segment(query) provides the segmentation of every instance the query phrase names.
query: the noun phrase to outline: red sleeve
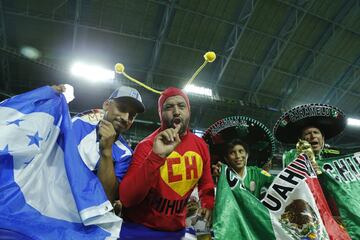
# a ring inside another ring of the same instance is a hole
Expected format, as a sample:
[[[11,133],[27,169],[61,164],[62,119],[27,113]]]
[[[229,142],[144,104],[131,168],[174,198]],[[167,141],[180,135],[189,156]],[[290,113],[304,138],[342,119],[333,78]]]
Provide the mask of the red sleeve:
[[[199,196],[201,203],[201,207],[204,208],[213,209],[214,205],[214,185],[213,180],[211,175],[210,160],[210,156],[208,148],[205,142],[202,146],[203,150],[205,154],[203,170],[203,173],[198,185],[199,195]]]
[[[122,204],[126,207],[130,207],[139,204],[147,195],[151,187],[156,180],[159,173],[158,169],[164,164],[165,159],[152,152],[152,147],[150,143],[152,141],[146,141],[138,144],[134,152],[132,161],[128,171],[125,175],[119,186],[119,197]]]

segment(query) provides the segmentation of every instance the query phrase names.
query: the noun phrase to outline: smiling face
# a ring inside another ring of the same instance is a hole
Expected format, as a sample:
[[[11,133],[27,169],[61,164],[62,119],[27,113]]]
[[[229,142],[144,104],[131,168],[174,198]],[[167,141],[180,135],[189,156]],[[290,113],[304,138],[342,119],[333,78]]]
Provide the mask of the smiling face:
[[[322,133],[318,128],[311,126],[309,127],[303,128],[301,137],[304,141],[305,140],[310,143],[315,154],[319,154],[322,149],[323,149],[324,145],[324,137]]]
[[[109,99],[104,102],[103,107],[105,111],[104,119],[112,123],[113,126],[117,134],[119,134],[123,133],[129,129],[132,125],[137,115],[137,113],[135,107],[128,103],[129,102],[119,100]]]
[[[185,100],[182,96],[178,95],[167,98],[163,105],[161,115],[162,113],[162,120],[165,125],[166,128],[174,128],[178,125],[180,125],[180,129],[179,132],[180,136],[184,134],[189,125],[190,113],[189,109]]]
[[[239,144],[237,144],[232,147],[233,148],[228,149],[227,154],[225,157],[226,162],[238,173],[246,166],[248,158],[248,154],[243,146]]]

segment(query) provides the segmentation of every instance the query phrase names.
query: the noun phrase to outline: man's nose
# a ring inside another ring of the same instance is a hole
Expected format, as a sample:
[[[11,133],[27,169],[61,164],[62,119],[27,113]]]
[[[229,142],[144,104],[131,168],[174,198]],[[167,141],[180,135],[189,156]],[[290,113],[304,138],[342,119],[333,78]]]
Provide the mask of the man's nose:
[[[179,115],[180,114],[180,110],[179,107],[175,106],[173,112],[174,115]]]

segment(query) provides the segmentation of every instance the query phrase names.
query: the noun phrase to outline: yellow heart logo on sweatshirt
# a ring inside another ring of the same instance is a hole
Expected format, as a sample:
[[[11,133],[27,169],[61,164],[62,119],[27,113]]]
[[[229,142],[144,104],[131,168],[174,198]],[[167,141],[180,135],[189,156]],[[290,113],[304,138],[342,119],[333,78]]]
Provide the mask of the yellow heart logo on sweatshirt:
[[[186,152],[184,155],[180,155],[177,151],[173,151],[167,158],[164,164],[160,169],[160,173],[161,177],[168,186],[174,191],[181,196],[183,196],[191,189],[196,185],[199,179],[202,175],[203,167],[203,161],[201,157],[198,153],[191,151]]]

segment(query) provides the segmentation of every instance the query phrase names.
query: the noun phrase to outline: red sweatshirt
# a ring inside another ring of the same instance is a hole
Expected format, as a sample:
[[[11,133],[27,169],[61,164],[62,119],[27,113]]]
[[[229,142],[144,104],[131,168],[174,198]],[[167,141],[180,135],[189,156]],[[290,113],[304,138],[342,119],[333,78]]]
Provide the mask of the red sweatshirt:
[[[166,231],[176,231],[185,227],[186,205],[188,199],[197,183],[202,207],[212,209],[214,205],[214,185],[210,171],[210,158],[208,149],[204,141],[192,133],[188,131],[186,135],[181,138],[181,142],[171,154],[167,157],[163,158],[152,152],[153,140],[160,131],[160,128],[153,133],[138,144],[133,155],[133,159],[128,171],[120,184],[119,188],[120,200],[124,206],[123,211],[124,219],[136,223],[141,224],[154,229]]]

